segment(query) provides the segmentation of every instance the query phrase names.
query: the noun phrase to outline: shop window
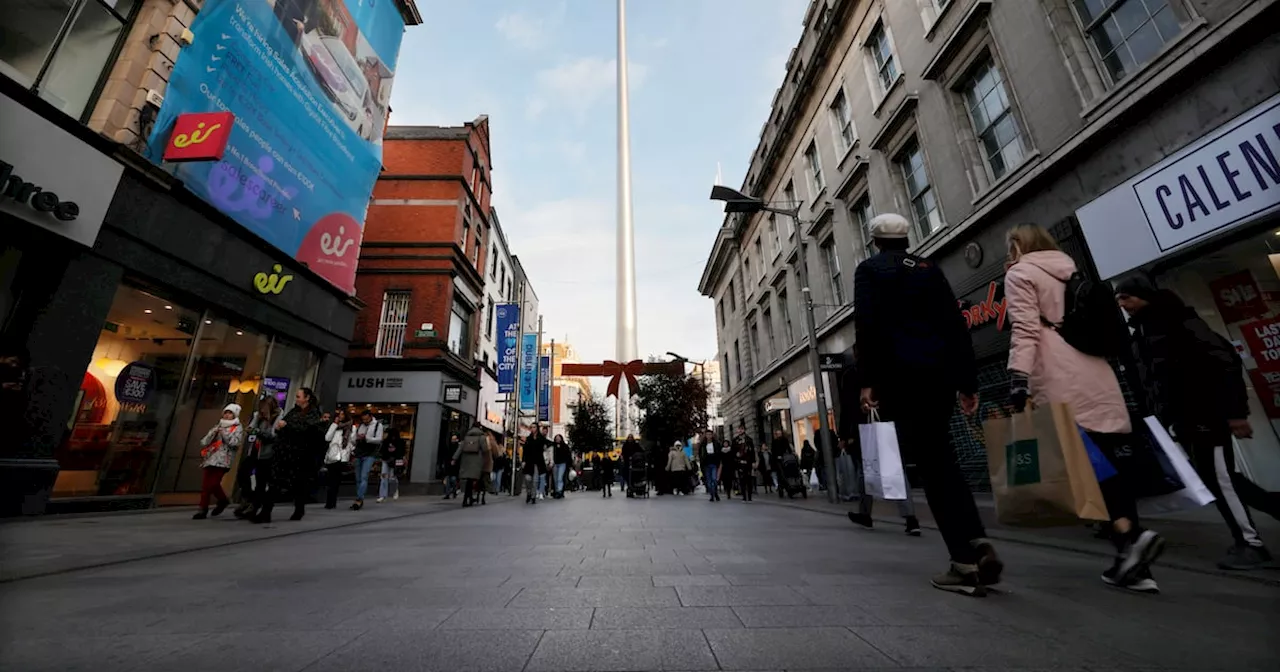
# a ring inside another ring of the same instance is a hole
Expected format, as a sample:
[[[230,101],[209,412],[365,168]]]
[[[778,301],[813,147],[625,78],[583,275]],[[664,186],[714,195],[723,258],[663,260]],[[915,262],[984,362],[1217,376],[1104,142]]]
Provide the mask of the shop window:
[[[407,452],[403,457],[405,463],[400,468],[399,480],[403,483],[409,479],[413,457],[416,448],[415,443],[417,420],[417,404],[351,403],[345,406],[349,417],[358,418],[359,414],[366,409],[370,410],[375,418],[384,425],[384,437],[398,436],[403,442]],[[377,460],[371,474],[381,479],[381,461]],[[355,481],[351,471],[347,469],[345,477],[348,482]]]
[[[398,358],[402,356],[404,343],[407,334],[408,314],[410,303],[411,293],[407,291],[387,291],[384,295],[375,356],[382,358]]]
[[[56,497],[143,495],[152,493],[153,482],[183,389],[188,360],[202,321],[201,313],[151,293],[123,285],[117,291],[88,368],[83,377],[72,417],[68,419],[69,435],[54,453],[61,468],[52,494]]]
[[[3,24],[0,28],[0,73],[28,87],[72,117],[82,117],[136,4],[136,0],[50,0],[45,2],[28,2],[5,8]]]
[[[473,417],[464,413],[448,408],[444,408],[442,416],[442,421],[440,425],[440,433],[437,440],[436,479],[442,480],[447,473],[446,468],[454,453],[460,440],[473,425]]]
[[[456,297],[451,310],[447,345],[450,351],[459,356],[466,358],[468,354],[468,349],[471,342],[471,335],[470,330],[472,313]]]
[[[923,151],[917,140],[912,140],[898,155],[896,162],[903,177],[913,216],[921,237],[925,238],[944,227],[936,196],[932,189],[925,163]]]
[[[1021,164],[1025,154],[1023,140],[1004,81],[992,58],[988,55],[974,67],[960,85],[960,90],[986,165],[993,179],[999,179],[1011,169]]]
[[[1181,22],[1168,0],[1073,0],[1072,5],[1097,57],[1115,82],[1122,80],[1156,55],[1164,45],[1181,31]]]
[[[260,396],[272,395],[281,409],[293,406],[295,392],[302,387],[313,387],[318,372],[319,358],[316,353],[305,347],[276,336],[271,345],[264,378],[259,391]],[[246,420],[250,419],[252,409],[246,407]]]

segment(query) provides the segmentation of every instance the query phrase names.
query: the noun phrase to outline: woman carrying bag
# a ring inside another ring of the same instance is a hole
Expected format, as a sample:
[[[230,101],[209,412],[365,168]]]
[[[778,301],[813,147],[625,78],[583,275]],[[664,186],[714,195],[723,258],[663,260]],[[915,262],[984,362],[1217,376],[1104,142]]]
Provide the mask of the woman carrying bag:
[[[309,388],[302,387],[295,394],[295,406],[282,418],[277,420],[274,425],[277,438],[270,485],[272,491],[264,498],[260,512],[253,519],[255,523],[270,523],[276,497],[275,493],[282,485],[291,491],[294,501],[294,512],[289,520],[300,521],[305,513],[305,508],[316,473],[316,458],[319,452],[324,449],[324,422],[314,392]]]
[[[1118,457],[1132,454],[1133,439],[1130,418],[1114,371],[1104,358],[1086,354],[1072,346],[1059,331],[1065,323],[1068,309],[1067,290],[1077,269],[1073,259],[1061,250],[1047,230],[1033,223],[1015,226],[1007,235],[1009,263],[1005,279],[1008,316],[1013,327],[1008,369],[1011,377],[1010,400],[1015,412],[1021,413],[1029,397],[1038,405],[1064,404],[1070,407],[1078,424],[1119,473],[1098,484],[1115,532],[1112,536],[1118,554],[1113,566],[1102,574],[1103,582],[1137,592],[1158,593],[1158,588],[1150,572],[1150,565],[1162,552],[1164,543],[1160,535],[1139,525],[1135,495]]]
[[[353,448],[352,423],[345,410],[337,409],[325,436],[328,445],[325,457],[325,463],[327,491],[325,509],[336,509],[338,494],[345,465],[350,461]]]
[[[237,404],[232,403],[225,407],[218,424],[209,430],[201,441],[202,448],[201,453],[202,485],[199,504],[199,510],[193,517],[196,521],[208,518],[210,514],[208,509],[211,498],[216,498],[217,504],[211,515],[218,516],[229,506],[230,501],[221,485],[221,480],[229,471],[244,437],[244,430],[238,418],[242,408]]]
[[[254,518],[265,502],[273,468],[276,438],[275,425],[280,415],[280,410],[274,397],[267,396],[259,400],[258,407],[246,429],[245,444],[247,448],[246,453],[239,466],[238,475],[242,494],[247,501],[239,508],[233,513],[238,519],[247,520]]]

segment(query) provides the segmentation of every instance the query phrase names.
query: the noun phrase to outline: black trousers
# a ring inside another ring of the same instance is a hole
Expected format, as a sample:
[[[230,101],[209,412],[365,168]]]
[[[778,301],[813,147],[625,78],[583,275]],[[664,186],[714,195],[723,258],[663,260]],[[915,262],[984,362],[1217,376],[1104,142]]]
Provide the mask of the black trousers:
[[[326,474],[325,483],[327,487],[326,496],[326,507],[331,509],[336,507],[338,500],[338,495],[342,479],[344,468],[344,464],[340,462],[326,465]]]
[[[266,460],[256,459],[255,472],[256,485],[252,490],[252,499],[255,509],[262,510],[267,510],[268,503],[272,497],[276,487],[273,482],[274,473],[274,462],[271,458]]]
[[[755,488],[755,484],[753,476],[749,471],[745,470],[738,473],[738,482],[742,495],[744,501],[752,501]]]
[[[721,474],[718,474],[725,490],[725,494],[732,497],[734,489],[738,469],[735,462],[726,462],[722,464]]]
[[[1178,438],[1189,450],[1194,467],[1204,484],[1215,497],[1215,505],[1229,528],[1235,545],[1262,546],[1262,541],[1253,522],[1249,509],[1257,509],[1280,521],[1280,494],[1268,492],[1236,471],[1235,457],[1229,425],[1223,422],[1211,425],[1175,426]]]
[[[1131,480],[1131,474],[1135,473],[1131,457],[1133,455],[1132,434],[1109,434],[1094,432],[1086,432],[1118,473],[1114,476],[1098,484],[1112,522],[1122,519],[1128,519],[1136,529],[1140,528],[1139,524],[1134,487]],[[1124,540],[1117,535],[1111,536],[1118,549],[1123,547]]]
[[[241,461],[237,469],[236,478],[236,496],[245,503],[253,504],[255,498],[252,478],[254,469],[257,468],[258,460],[255,455],[247,455]]]
[[[310,498],[312,489],[315,479],[308,463],[304,465],[296,465],[290,470],[284,470],[282,474],[273,468],[272,473],[271,486],[261,504],[263,514],[269,517],[274,507],[275,493],[279,491],[277,484],[287,486],[294,500],[295,514],[300,514],[305,511],[305,507]]]
[[[959,467],[951,440],[950,420],[956,409],[956,391],[940,388],[909,387],[899,390],[876,390],[882,421],[894,421],[900,449],[913,457],[922,478],[927,501],[953,562],[965,564],[976,564],[978,557],[973,541],[985,538],[985,530],[969,487]],[[927,377],[904,376],[903,380],[927,381]]]

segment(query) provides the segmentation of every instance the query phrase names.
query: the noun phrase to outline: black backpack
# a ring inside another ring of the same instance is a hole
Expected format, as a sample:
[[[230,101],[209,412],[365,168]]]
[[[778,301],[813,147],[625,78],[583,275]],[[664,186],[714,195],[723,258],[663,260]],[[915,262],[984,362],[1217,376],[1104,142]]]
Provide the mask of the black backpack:
[[[1041,322],[1056,331],[1067,343],[1080,352],[1097,357],[1110,357],[1119,355],[1127,349],[1127,332],[1115,302],[1113,291],[1107,283],[1096,282],[1077,270],[1066,280],[1052,276],[1065,284],[1065,307],[1063,321],[1056,324],[1041,315]]]

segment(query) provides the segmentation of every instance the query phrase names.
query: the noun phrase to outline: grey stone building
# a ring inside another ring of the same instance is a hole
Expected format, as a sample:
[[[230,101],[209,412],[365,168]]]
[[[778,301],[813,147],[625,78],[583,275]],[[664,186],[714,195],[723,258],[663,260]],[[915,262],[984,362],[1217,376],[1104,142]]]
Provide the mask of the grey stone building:
[[[740,190],[772,202],[802,204],[799,226],[776,215],[726,216],[698,288],[714,301],[722,368],[725,422],[761,436],[778,427],[799,438],[813,434],[801,290],[795,266],[805,238],[820,353],[841,357],[846,369],[826,375],[835,426],[848,433],[858,422],[842,403],[857,388],[851,303],[853,269],[868,253],[865,225],[876,213],[899,212],[914,221],[913,250],[937,261],[950,279],[970,324],[980,362],[984,417],[1002,412],[1009,331],[1003,315],[1004,233],[1014,224],[1031,220],[1050,228],[1083,269],[1108,280],[1139,271],[1176,290],[1244,350],[1257,428],[1280,416],[1265,362],[1255,362],[1244,328],[1280,310],[1275,231],[1280,200],[1280,37],[1280,7],[1272,0],[813,0]],[[964,466],[976,484],[986,479],[980,424],[957,415],[954,424]],[[1263,432],[1241,451],[1264,456],[1280,445],[1274,430]],[[1280,473],[1280,466],[1258,458],[1253,470]]]

